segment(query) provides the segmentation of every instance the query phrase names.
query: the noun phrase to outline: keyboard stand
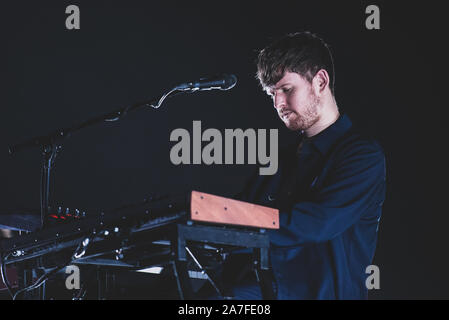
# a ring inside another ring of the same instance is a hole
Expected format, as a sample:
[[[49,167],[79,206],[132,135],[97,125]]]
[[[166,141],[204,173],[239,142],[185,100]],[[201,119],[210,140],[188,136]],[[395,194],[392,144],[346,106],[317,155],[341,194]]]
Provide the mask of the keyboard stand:
[[[270,244],[268,234],[265,233],[265,229],[261,229],[253,231],[232,229],[212,226],[195,225],[190,220],[187,225],[177,224],[177,240],[175,244],[176,258],[174,264],[174,269],[177,282],[180,299],[194,299],[193,291],[191,288],[187,271],[187,241],[194,241],[211,244],[216,244],[234,246],[245,248],[252,248],[258,258],[255,262],[259,283],[261,287],[262,298],[270,300],[275,299],[275,295],[272,287],[271,278],[271,270],[269,264],[269,246]]]

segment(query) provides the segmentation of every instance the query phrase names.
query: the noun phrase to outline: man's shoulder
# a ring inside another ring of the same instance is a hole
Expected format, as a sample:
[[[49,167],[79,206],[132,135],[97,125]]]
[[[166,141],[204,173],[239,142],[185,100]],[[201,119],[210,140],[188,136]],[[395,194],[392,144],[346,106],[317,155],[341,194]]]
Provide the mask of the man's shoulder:
[[[334,156],[342,156],[346,157],[351,155],[364,154],[368,153],[379,158],[384,158],[384,151],[381,145],[377,139],[357,127],[353,126],[330,146],[323,155],[328,158]],[[302,137],[298,137],[297,139],[283,146],[279,150],[279,156],[280,160],[285,159],[291,159],[296,153]]]
[[[385,153],[379,141],[369,134],[360,130],[354,129],[351,128],[345,136],[337,142],[331,156],[338,162],[342,161],[347,162],[355,161],[356,162],[363,161],[367,163],[376,163],[385,165]]]

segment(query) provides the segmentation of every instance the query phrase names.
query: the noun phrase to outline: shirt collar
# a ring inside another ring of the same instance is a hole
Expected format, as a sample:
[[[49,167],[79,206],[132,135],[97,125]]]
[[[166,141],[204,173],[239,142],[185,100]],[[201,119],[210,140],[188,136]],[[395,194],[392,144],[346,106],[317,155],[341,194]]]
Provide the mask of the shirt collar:
[[[334,123],[318,134],[310,138],[304,138],[312,145],[323,155],[327,154],[330,149],[337,141],[341,137],[352,127],[352,122],[346,114],[342,114]]]

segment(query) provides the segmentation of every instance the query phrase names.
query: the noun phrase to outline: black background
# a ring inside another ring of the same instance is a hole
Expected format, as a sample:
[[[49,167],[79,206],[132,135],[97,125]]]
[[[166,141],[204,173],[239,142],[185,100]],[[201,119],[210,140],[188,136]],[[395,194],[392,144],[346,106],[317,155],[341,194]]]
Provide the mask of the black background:
[[[176,128],[192,129],[192,120],[201,120],[203,129],[216,128],[223,132],[225,128],[279,128],[280,147],[292,140],[295,135],[283,127],[268,98],[261,90],[254,76],[257,52],[272,40],[289,32],[309,30],[323,37],[332,47],[336,64],[336,96],[338,105],[360,126],[377,139],[386,150],[388,191],[380,227],[378,247],[374,262],[380,269],[381,288],[370,292],[371,299],[449,299],[448,211],[447,207],[448,149],[447,105],[442,104],[448,88],[443,67],[446,57],[442,50],[446,42],[444,12],[439,2],[381,1],[213,1],[40,1],[3,2],[0,6],[1,63],[0,172],[1,212],[20,207],[39,208],[40,149],[29,149],[12,156],[7,153],[9,145],[77,123],[126,105],[157,96],[178,83],[221,72],[234,73],[238,78],[238,86],[227,92],[215,91],[168,99],[159,110],[143,110],[130,114],[120,122],[107,123],[83,130],[65,141],[54,171],[52,202],[63,206],[81,208],[113,208],[125,203],[136,202],[151,194],[163,194],[194,189],[230,197],[240,189],[254,165],[172,165],[168,155],[174,143],[169,141],[170,132]],[[65,8],[71,4],[79,5],[81,13],[81,30],[67,30]],[[380,7],[380,30],[367,30],[365,9],[371,3]]]

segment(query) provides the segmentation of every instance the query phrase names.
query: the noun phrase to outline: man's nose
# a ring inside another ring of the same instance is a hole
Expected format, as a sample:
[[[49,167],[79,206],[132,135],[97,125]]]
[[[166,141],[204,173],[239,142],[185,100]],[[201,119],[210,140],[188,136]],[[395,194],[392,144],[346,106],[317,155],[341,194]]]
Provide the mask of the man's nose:
[[[278,93],[273,96],[273,100],[275,109],[277,109],[284,106],[285,104],[285,97],[281,94]]]

